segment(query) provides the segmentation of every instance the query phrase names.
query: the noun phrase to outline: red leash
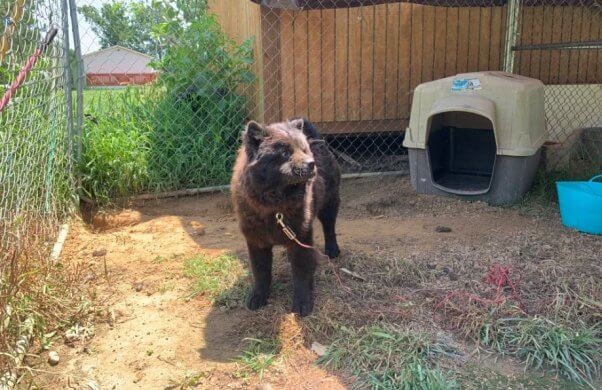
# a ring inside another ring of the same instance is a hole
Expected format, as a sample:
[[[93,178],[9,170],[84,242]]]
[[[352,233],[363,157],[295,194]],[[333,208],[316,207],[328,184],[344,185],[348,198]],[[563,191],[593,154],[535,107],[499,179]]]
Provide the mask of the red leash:
[[[58,28],[52,28],[47,34],[45,38],[42,42],[36,49],[33,55],[28,60],[24,67],[21,70],[15,80],[5,92],[4,95],[0,101],[0,113],[4,110],[18,89],[22,84],[29,73],[50,44],[51,44],[58,32]]]
[[[292,241],[293,241],[303,248],[316,250],[320,254],[325,257],[318,249],[310,245],[305,244],[299,241],[296,237],[296,235],[291,228],[284,223],[284,218],[282,213],[279,212],[275,214],[276,222],[281,228],[284,234]]]

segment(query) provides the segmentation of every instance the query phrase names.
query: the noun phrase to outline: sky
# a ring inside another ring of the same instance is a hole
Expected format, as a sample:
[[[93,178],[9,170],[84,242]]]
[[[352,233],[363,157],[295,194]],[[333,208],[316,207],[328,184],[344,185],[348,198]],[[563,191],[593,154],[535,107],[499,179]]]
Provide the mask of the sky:
[[[97,37],[92,30],[90,24],[86,20],[81,13],[78,13],[78,22],[80,33],[81,46],[82,54],[87,54],[96,51],[100,49],[100,45]],[[81,0],[77,1],[77,6],[88,5],[92,5],[98,8],[103,4],[112,2],[114,0]],[[72,46],[73,49],[73,42],[71,42]]]

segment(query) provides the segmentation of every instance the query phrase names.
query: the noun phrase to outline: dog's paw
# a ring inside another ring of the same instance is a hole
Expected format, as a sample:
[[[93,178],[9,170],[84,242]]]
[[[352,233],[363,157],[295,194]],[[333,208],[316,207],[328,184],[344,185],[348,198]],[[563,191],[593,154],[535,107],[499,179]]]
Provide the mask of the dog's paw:
[[[337,244],[333,244],[335,245],[327,245],[325,248],[325,254],[331,259],[333,259],[339,256],[340,254],[340,250]]]
[[[313,310],[314,303],[312,297],[307,297],[299,298],[295,297],[293,300],[292,312],[299,315],[299,316],[304,317],[310,314]]]
[[[267,294],[253,291],[251,291],[251,292],[248,299],[247,304],[248,309],[253,310],[257,310],[267,304],[268,296]]]

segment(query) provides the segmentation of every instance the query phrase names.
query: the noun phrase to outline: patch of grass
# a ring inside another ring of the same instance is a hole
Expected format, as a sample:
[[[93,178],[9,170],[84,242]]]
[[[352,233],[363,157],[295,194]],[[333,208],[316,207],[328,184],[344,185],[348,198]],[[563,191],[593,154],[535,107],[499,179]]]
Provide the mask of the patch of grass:
[[[556,209],[558,201],[556,186],[556,181],[583,181],[588,180],[593,176],[600,173],[602,167],[586,158],[573,159],[569,165],[552,171],[539,170],[536,175],[532,187],[523,200],[515,206],[520,212],[528,216],[536,216],[547,213],[552,209]]]
[[[149,139],[152,128],[151,123],[133,114],[137,111],[135,103],[140,92],[135,89],[118,92],[116,96],[112,90],[93,94],[93,101],[86,103],[95,109],[86,113],[82,141],[82,157],[79,168],[82,176],[82,187],[87,196],[91,197],[102,203],[107,203],[112,197],[122,197],[135,193],[139,193],[149,186],[150,174],[148,167]]]
[[[487,345],[501,353],[514,356],[525,362],[526,366],[535,368],[550,367],[563,376],[580,384],[594,388],[593,379],[599,372],[602,359],[602,343],[599,326],[586,327],[584,326],[572,328],[541,317],[526,317],[522,318],[506,318],[484,325],[481,332],[483,344]]]
[[[258,375],[261,381],[266,371],[278,361],[279,357],[278,355],[281,348],[277,339],[262,339],[248,338],[245,340],[250,343],[243,353],[237,359],[238,368],[236,375],[243,378],[247,378],[250,374],[254,374]]]
[[[213,298],[213,303],[215,306],[222,307],[227,309],[231,309],[239,307],[243,305],[246,300],[248,294],[249,284],[247,277],[241,277],[232,285],[227,289],[220,292]]]
[[[236,256],[232,254],[223,254],[218,256],[199,255],[187,260],[185,264],[184,274],[193,280],[190,297],[194,297],[200,295],[204,295],[210,298],[213,304],[230,307],[234,306],[239,300],[244,298],[242,287],[241,279],[245,277],[246,273],[242,265]]]
[[[158,36],[171,42],[176,32],[178,45],[169,45],[161,59],[149,65],[160,71],[158,79],[150,85],[122,90],[85,91],[85,118],[80,169],[84,191],[99,203],[108,203],[115,198],[124,197],[144,192],[155,192],[226,184],[229,180],[244,123],[247,119],[247,99],[240,92],[256,79],[251,70],[254,60],[252,39],[238,44],[221,31],[219,23],[210,13],[201,12],[189,23],[156,29]]]
[[[163,294],[169,291],[175,290],[176,286],[175,282],[167,282],[163,283],[159,286],[158,291],[159,293]]]
[[[449,379],[437,365],[435,358],[451,354],[444,345],[434,342],[424,335],[410,332],[392,324],[385,323],[356,329],[341,327],[339,336],[333,341],[326,354],[318,360],[319,364],[336,369],[343,369],[351,373],[359,379],[358,386],[376,389],[445,389],[456,388],[457,384],[453,379]]]
[[[157,255],[153,260],[154,263],[163,263],[168,261],[169,259],[163,256]]]
[[[462,389],[476,389],[480,390],[499,389],[560,389],[564,390],[581,388],[581,386],[577,385],[562,378],[546,373],[528,371],[512,373],[502,373],[492,368],[493,362],[489,364],[480,361],[478,365],[470,364],[463,368],[458,374],[458,382]],[[496,362],[499,364],[503,364],[507,362]]]
[[[168,257],[157,255],[152,261],[155,263],[163,263],[177,260],[183,256],[179,254],[175,254]]]
[[[206,376],[204,373],[190,372],[186,372],[183,376],[183,378],[179,380],[175,380],[171,379],[170,381],[170,385],[165,388],[167,390],[186,390],[198,387]]]

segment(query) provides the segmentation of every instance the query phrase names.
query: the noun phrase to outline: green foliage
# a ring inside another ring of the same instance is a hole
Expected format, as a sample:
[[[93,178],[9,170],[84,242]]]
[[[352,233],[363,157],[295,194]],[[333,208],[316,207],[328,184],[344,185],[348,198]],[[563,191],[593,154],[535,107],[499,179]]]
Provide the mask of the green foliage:
[[[204,103],[219,100],[233,93],[241,85],[247,84],[253,81],[254,77],[249,68],[253,62],[252,39],[245,40],[241,45],[237,45],[223,33],[214,15],[204,14],[184,29],[178,20],[162,23],[153,27],[153,33],[159,39],[166,42],[176,42],[177,44],[168,47],[162,60],[154,62],[152,66],[161,71],[160,77],[163,84],[171,93],[177,96],[183,93],[194,98],[199,106],[205,109]]]
[[[122,112],[117,111],[113,113],[107,112],[94,118],[94,122],[86,121],[82,141],[82,161],[79,168],[82,175],[82,186],[87,195],[100,201],[108,201],[109,197],[120,197],[139,192],[148,186],[149,178],[147,159],[149,146],[149,124],[132,116],[124,116]],[[118,107],[128,107],[125,98]]]
[[[207,295],[214,303],[219,302],[228,307],[230,300],[228,299],[231,289],[239,285],[239,279],[245,274],[242,266],[237,257],[231,254],[225,254],[215,257],[200,255],[196,256],[186,261],[184,275],[193,279],[190,297],[201,295]]]
[[[326,354],[317,361],[321,364],[336,369],[344,369],[350,372],[359,379],[359,386],[375,389],[448,389],[458,387],[454,381],[448,379],[435,363],[435,357],[448,354],[443,345],[431,341],[425,335],[413,333],[403,330],[395,325],[385,323],[357,329],[341,328],[339,335],[328,349]]]
[[[8,69],[4,68],[5,67],[0,67],[0,94],[3,94],[11,80],[11,75]]]
[[[247,377],[252,373],[258,375],[260,380],[262,380],[265,373],[270,367],[278,361],[278,356],[280,349],[280,344],[277,339],[268,339],[262,340],[260,339],[248,338],[249,345],[242,354],[238,357],[237,361],[239,368],[236,374],[241,377]]]
[[[541,368],[547,366],[552,368],[565,377],[578,383],[588,385],[593,388],[592,379],[599,372],[602,355],[600,332],[599,326],[587,327],[578,325],[574,328],[563,325],[542,317],[526,317],[522,318],[509,318],[501,319],[483,326],[481,340],[484,344],[492,347],[499,352],[515,356],[524,361],[527,367]]]
[[[137,33],[135,29],[134,22],[128,12],[127,7],[124,3],[117,1],[104,4],[99,9],[90,5],[84,5],[79,7],[79,11],[92,26],[92,31],[99,37],[100,43],[103,48],[109,47],[115,45],[122,45],[133,49],[140,50],[136,37]]]
[[[246,99],[238,92],[255,78],[249,69],[253,61],[252,42],[247,41],[238,46],[224,35],[214,17],[201,12],[194,21],[184,26],[176,22],[155,24],[153,35],[162,42],[172,42],[161,58],[153,63],[160,71],[158,81],[148,87],[131,88],[125,92],[109,91],[87,91],[85,102],[87,118],[83,141],[82,182],[86,193],[102,202],[113,198],[144,192],[152,192],[224,184],[229,181],[241,130],[246,119]]]
[[[140,2],[128,2],[113,0],[112,2],[103,4],[98,8],[91,5],[82,5],[78,10],[91,25],[93,31],[99,38],[102,49],[103,48],[119,45],[148,54],[161,59],[167,42],[161,40],[152,33],[153,26],[170,21],[176,21],[183,26],[192,22],[206,11],[206,0],[179,0],[175,2],[164,0],[148,0]]]

